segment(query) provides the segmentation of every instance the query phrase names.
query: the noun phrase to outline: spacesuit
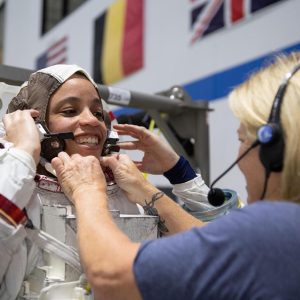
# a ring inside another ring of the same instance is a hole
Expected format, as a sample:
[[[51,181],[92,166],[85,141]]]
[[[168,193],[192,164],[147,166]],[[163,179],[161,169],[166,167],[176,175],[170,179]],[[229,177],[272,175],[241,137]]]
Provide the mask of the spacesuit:
[[[0,299],[94,299],[81,269],[76,242],[76,219],[74,207],[64,194],[54,176],[40,175],[36,174],[36,165],[31,156],[2,139],[0,150],[0,211],[1,215],[0,224]],[[80,72],[94,85],[97,91],[97,86],[88,74],[78,66],[72,65],[57,65],[38,72],[29,78],[29,82],[23,85],[20,92],[12,101],[9,106],[8,112],[30,108],[37,109],[40,113],[38,121],[45,121],[48,102],[52,94],[73,74]],[[109,209],[121,214],[138,215],[141,211],[136,204],[131,203],[116,184],[108,185],[107,192],[109,200]],[[13,207],[26,217],[15,224],[8,214],[4,213],[7,207]],[[42,147],[42,151],[46,152],[48,161],[57,154],[55,149],[46,149]],[[42,157],[41,161],[45,162]]]
[[[5,218],[0,218],[0,299],[10,300],[15,299],[93,299],[92,293],[82,271],[77,251],[76,238],[76,218],[73,204],[65,196],[55,178],[44,175],[37,175],[35,163],[30,155],[13,147],[10,143],[5,142],[0,150],[0,214],[1,212],[1,203],[15,205],[26,217],[17,224],[10,224]],[[97,90],[97,86],[85,71],[78,66],[64,65],[58,65],[38,72],[38,76],[33,76],[21,89],[19,93],[10,104],[7,112],[12,112],[16,110],[32,108],[41,112],[37,121],[45,122],[48,102],[52,94],[73,74],[77,72],[83,73],[93,84]],[[175,186],[173,192],[177,195],[192,209],[207,210],[207,188],[199,175],[192,180]],[[114,184],[108,184],[107,191],[109,208],[113,214],[136,215],[142,213],[142,209],[135,204],[129,202],[118,186]],[[146,232],[147,239],[157,237],[157,217],[149,217],[149,224],[139,217],[144,226],[135,226]],[[42,148],[42,155],[49,155],[48,162],[57,154],[55,149]],[[42,156],[41,160],[46,170],[52,172],[49,168],[50,164],[45,163]],[[94,233],[90,233],[92,239]],[[42,85],[38,86],[41,80]]]
[[[19,295],[17,299],[35,299],[42,293],[39,299],[55,299],[54,294],[65,299],[78,299],[85,294],[86,299],[92,299],[86,282],[82,273],[76,249],[76,221],[74,213],[74,207],[65,196],[56,180],[43,175],[36,175],[34,161],[28,154],[9,145],[5,145],[5,149],[0,149],[0,167],[1,173],[0,184],[1,195],[21,208],[25,207],[27,212],[27,225],[19,224],[16,228],[0,218],[0,299],[15,299]],[[116,185],[108,186],[109,206],[111,210],[117,210],[125,214],[139,214],[139,208],[125,199],[125,195]],[[68,250],[73,257],[68,257]]]

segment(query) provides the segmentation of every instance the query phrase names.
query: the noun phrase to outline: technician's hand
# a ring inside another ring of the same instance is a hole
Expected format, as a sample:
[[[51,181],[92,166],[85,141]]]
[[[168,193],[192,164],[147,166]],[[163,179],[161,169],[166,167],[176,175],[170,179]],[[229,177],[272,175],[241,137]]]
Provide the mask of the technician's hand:
[[[101,157],[100,164],[111,169],[114,175],[114,178],[119,187],[125,192],[130,201],[144,205],[147,193],[154,194],[157,190],[151,183],[147,181],[143,175],[138,169],[135,164],[127,155],[123,154],[119,154],[106,157]]]
[[[51,162],[53,168],[55,169],[58,180],[62,187],[66,195],[69,199],[75,203],[76,199],[81,198],[76,196],[85,194],[88,196],[92,196],[94,192],[97,194],[100,192],[106,193],[106,181],[98,160],[93,156],[89,156],[83,157],[79,154],[75,154],[70,157],[67,153],[63,152],[59,152],[58,157],[53,158]]]
[[[118,132],[119,135],[128,135],[132,137],[137,139],[136,141],[126,142],[122,142],[118,144],[121,149],[132,150],[140,150],[144,152],[143,160],[139,162],[135,162],[137,166],[142,172],[146,172],[152,174],[162,174],[172,168],[176,164],[179,159],[179,157],[175,151],[164,141],[163,141],[157,136],[145,128],[140,126],[124,124],[118,124],[114,125],[114,129]]]
[[[33,117],[37,117],[39,114],[39,112],[35,110],[31,109],[29,110],[24,110],[22,111],[18,110],[14,112],[4,115],[3,119],[3,123],[5,128],[6,134],[5,139],[13,144],[17,148],[25,151],[32,156],[37,166],[39,161],[41,148],[39,134],[34,122]]]

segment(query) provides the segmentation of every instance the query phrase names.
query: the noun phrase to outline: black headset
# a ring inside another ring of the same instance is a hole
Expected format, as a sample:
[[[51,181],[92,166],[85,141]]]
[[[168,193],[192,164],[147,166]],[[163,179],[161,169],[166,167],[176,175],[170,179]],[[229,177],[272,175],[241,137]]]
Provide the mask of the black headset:
[[[257,134],[257,138],[259,142],[260,146],[259,155],[261,161],[267,172],[279,172],[283,170],[284,151],[285,145],[284,140],[284,136],[280,119],[281,108],[283,100],[289,81],[294,74],[300,69],[300,64],[297,64],[293,69],[286,74],[282,82],[279,87],[274,100],[268,120],[267,124],[263,125],[258,129]]]
[[[300,63],[295,66],[286,74],[279,87],[276,93],[271,110],[267,123],[261,126],[257,131],[257,138],[247,150],[238,157],[236,161],[219,176],[211,185],[208,195],[208,200],[211,205],[216,206],[221,206],[225,201],[225,195],[221,188],[213,188],[214,184],[218,181],[242,159],[251,150],[260,144],[259,157],[266,171],[264,187],[261,199],[263,199],[266,191],[268,178],[271,172],[281,172],[283,168],[284,154],[285,143],[284,142],[284,136],[280,118],[281,108],[284,96],[289,82],[291,78],[300,68]]]
[[[52,133],[50,132],[45,123],[46,122],[39,121],[41,122],[36,122],[36,126],[40,134],[41,152],[41,157],[45,158],[50,163],[52,159],[58,155],[58,153],[65,150],[65,140],[68,139],[74,139],[74,136],[72,132]]]

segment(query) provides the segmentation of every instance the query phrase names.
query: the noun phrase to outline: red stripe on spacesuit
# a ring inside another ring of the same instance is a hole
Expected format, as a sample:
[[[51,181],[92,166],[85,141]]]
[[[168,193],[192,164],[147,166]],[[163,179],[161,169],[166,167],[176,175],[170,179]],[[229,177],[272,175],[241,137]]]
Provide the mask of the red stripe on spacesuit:
[[[26,219],[27,219],[25,213],[17,206],[12,202],[2,195],[0,193],[0,214],[10,221],[15,226],[21,223],[25,223]]]

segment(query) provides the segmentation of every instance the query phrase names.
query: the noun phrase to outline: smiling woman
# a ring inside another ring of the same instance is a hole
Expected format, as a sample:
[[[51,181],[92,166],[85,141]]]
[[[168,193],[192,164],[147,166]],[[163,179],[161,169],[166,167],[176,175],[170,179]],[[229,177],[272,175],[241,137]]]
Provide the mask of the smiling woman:
[[[70,155],[77,153],[83,155],[83,156],[92,155],[98,158],[100,157],[106,137],[107,131],[104,121],[102,104],[98,93],[90,81],[85,77],[81,75],[74,75],[62,85],[53,96],[49,104],[47,112],[48,127],[51,132],[56,132],[71,131],[74,135],[74,140],[66,140],[66,152]]]
[[[45,169],[45,159],[49,161],[58,154],[56,147],[52,147],[52,143],[48,143],[46,151],[49,155],[41,158],[31,191],[26,184],[28,177],[22,183],[18,192],[21,196],[22,204],[14,203],[21,210],[25,209],[28,217],[31,221],[31,227],[42,230],[51,235],[50,240],[56,244],[60,241],[66,257],[65,261],[57,260],[56,255],[46,253],[38,244],[29,239],[30,233],[19,234],[13,227],[0,219],[0,250],[4,249],[12,256],[5,265],[0,263],[0,281],[6,283],[0,286],[0,299],[4,295],[13,295],[4,299],[15,299],[17,295],[31,299],[42,292],[45,286],[60,282],[62,289],[65,282],[72,282],[76,285],[81,274],[81,269],[71,268],[68,256],[77,248],[76,233],[75,210],[73,205],[66,197],[57,181],[55,176]],[[50,133],[59,133],[68,132],[73,134],[74,139],[64,140],[64,150],[70,155],[79,154],[83,156],[93,156],[99,160],[107,137],[107,129],[104,120],[104,112],[99,91],[96,84],[87,72],[78,66],[74,65],[56,65],[38,71],[30,76],[28,82],[24,83],[19,93],[9,104],[8,113],[32,108],[40,112],[35,118],[36,122],[43,123]],[[123,192],[117,185],[106,187],[109,200],[108,206],[110,210],[117,210],[122,214],[140,214],[139,207],[128,200]],[[26,281],[27,288],[23,291],[20,286]],[[64,295],[59,295],[57,299],[70,299]],[[1,240],[8,240],[12,242],[2,245]],[[8,280],[14,278],[13,283]],[[58,291],[58,285],[55,290]]]

